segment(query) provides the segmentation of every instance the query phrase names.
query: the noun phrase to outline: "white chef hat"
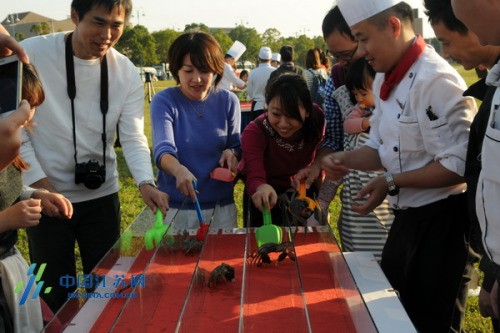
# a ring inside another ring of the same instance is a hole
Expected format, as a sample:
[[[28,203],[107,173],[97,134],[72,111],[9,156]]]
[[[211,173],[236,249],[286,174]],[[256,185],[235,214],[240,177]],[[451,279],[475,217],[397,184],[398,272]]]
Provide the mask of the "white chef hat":
[[[352,26],[381,12],[403,1],[400,0],[337,0],[337,4],[344,18],[349,26]]]
[[[273,53],[272,56],[272,60],[275,61],[280,62],[281,60],[281,55],[278,53]]]
[[[268,47],[262,47],[261,46],[260,51],[258,56],[260,59],[267,60],[271,59],[272,53],[271,49]]]
[[[227,52],[226,54],[230,55],[231,56],[236,60],[238,60],[241,56],[246,50],[246,49],[245,45],[240,42],[237,39],[232,46]]]

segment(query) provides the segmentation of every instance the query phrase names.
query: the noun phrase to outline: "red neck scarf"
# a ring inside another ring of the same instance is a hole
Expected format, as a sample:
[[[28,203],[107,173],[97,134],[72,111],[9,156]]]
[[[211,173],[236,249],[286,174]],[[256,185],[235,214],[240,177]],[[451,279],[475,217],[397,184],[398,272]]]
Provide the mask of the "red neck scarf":
[[[380,98],[384,101],[388,99],[393,88],[396,85],[402,80],[406,73],[416,60],[421,56],[424,51],[426,43],[422,37],[423,36],[417,35],[417,39],[410,47],[403,56],[401,60],[394,69],[390,72],[385,73],[385,78],[381,88],[380,94]]]

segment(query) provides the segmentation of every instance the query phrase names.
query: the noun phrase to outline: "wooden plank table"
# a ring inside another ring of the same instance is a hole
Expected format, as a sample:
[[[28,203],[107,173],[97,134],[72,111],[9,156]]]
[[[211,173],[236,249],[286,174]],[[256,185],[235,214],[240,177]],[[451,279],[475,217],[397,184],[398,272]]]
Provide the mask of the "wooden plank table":
[[[119,241],[93,272],[102,275],[122,274],[129,277],[133,274],[144,274],[145,286],[136,286],[128,291],[136,294],[136,298],[122,299],[70,299],[46,328],[46,332],[252,332],[284,331],[291,332],[379,332],[329,227],[300,228],[293,239],[296,261],[286,258],[277,264],[278,253],[270,253],[272,264],[257,265],[248,258],[249,254],[257,248],[254,229],[210,230],[201,252],[185,254],[182,250],[176,250],[165,241],[159,248],[148,251],[143,248],[143,234],[153,225],[154,217],[147,208],[138,217],[126,232],[128,239]],[[235,269],[235,279],[231,282],[219,282],[213,289],[206,286],[211,271],[222,263],[228,264]],[[205,285],[201,287],[195,273],[205,271]],[[288,240],[289,230],[283,227],[284,241]],[[116,292],[120,290],[108,286],[108,291]],[[98,289],[101,294],[106,290]]]

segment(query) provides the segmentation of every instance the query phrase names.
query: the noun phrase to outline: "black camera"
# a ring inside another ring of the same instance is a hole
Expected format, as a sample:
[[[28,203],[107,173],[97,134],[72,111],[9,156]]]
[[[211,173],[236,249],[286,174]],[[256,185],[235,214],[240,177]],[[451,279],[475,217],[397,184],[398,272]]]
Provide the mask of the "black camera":
[[[105,167],[101,165],[97,160],[93,159],[85,163],[77,163],[75,169],[75,183],[78,184],[83,183],[87,188],[92,189],[96,189],[100,187],[105,181]]]

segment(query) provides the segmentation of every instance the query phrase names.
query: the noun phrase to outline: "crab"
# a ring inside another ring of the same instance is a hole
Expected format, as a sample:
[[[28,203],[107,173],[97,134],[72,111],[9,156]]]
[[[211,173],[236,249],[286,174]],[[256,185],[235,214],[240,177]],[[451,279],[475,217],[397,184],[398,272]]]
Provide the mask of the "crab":
[[[231,282],[234,281],[235,275],[235,271],[233,267],[227,264],[223,263],[222,264],[216,267],[211,273],[209,277],[208,286],[209,288],[214,289],[215,289],[217,284],[220,282],[224,282],[224,284],[226,284],[226,280]]]
[[[196,237],[187,237],[189,238],[185,238],[182,242],[182,250],[183,248],[185,254],[200,252],[203,246],[203,242],[198,240]]]
[[[262,266],[263,263],[271,264],[269,253],[274,252],[281,252],[276,263],[283,261],[287,257],[288,257],[295,262],[296,256],[291,242],[284,242],[280,244],[272,243],[268,243],[264,244],[254,251],[248,256],[251,264],[255,264],[257,266]]]

